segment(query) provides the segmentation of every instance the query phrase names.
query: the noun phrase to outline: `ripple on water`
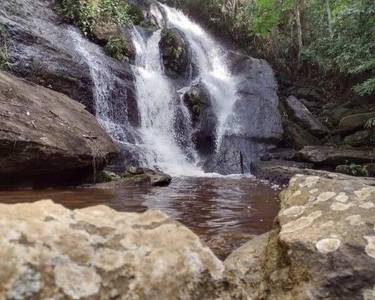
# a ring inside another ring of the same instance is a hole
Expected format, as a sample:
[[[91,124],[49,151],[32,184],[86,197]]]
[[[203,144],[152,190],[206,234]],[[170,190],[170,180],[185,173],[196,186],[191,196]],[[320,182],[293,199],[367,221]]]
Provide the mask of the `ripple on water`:
[[[71,209],[81,208],[91,206],[104,204],[118,211],[131,212],[143,212],[149,209],[158,209],[163,211],[173,218],[187,226],[197,234],[222,258],[226,256],[235,248],[247,241],[251,235],[257,235],[269,231],[272,227],[273,220],[279,210],[278,190],[267,184],[244,177],[187,178],[175,178],[169,187],[161,188],[153,188],[130,186],[125,186],[121,189],[108,189],[86,188],[58,190],[28,190],[9,192],[0,192],[0,202],[5,203],[31,202],[43,199],[51,199]]]

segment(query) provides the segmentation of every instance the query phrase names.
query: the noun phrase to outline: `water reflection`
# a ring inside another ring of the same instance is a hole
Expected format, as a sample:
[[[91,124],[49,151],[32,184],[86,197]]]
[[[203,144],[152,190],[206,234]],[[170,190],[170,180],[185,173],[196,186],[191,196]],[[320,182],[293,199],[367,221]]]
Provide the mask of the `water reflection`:
[[[279,203],[277,195],[279,191],[257,181],[246,178],[237,179],[225,178],[175,178],[169,187],[161,188],[151,188],[130,186],[114,189],[85,188],[64,190],[29,190],[9,192],[0,192],[0,202],[5,203],[31,202],[43,199],[51,199],[71,209],[80,208],[102,204],[106,205],[118,211],[131,212],[143,212],[148,209],[159,209],[165,212],[170,216],[187,226],[205,240],[218,255],[223,258],[230,252],[248,239],[250,235],[256,235],[269,231],[272,227],[273,220],[279,209]]]

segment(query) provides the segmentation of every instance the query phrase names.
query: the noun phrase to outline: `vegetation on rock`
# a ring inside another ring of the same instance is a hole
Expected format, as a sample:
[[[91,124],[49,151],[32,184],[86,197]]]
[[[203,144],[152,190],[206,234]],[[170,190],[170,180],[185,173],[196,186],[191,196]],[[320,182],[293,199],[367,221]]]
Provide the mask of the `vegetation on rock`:
[[[121,61],[128,61],[133,58],[133,49],[129,44],[121,31],[121,27],[133,24],[140,24],[143,20],[143,14],[140,7],[132,6],[125,0],[60,0],[57,6],[57,11],[70,22],[74,23],[84,34],[93,40],[97,41],[105,47],[107,54]]]
[[[10,56],[8,40],[8,35],[5,28],[2,26],[0,26],[0,70],[10,70],[11,68],[10,60]]]
[[[107,54],[117,59],[122,61],[126,61],[129,60],[129,53],[127,45],[127,43],[122,39],[110,37],[105,47],[105,50]]]

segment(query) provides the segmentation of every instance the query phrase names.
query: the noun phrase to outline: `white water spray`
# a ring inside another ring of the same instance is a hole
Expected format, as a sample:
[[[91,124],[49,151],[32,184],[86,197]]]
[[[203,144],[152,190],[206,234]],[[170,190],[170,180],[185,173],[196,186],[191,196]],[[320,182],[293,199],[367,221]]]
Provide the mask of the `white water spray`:
[[[213,101],[215,112],[218,118],[217,139],[217,148],[220,147],[221,142],[224,135],[230,133],[235,134],[239,125],[232,122],[230,117],[232,113],[233,106],[238,98],[237,91],[238,78],[232,75],[227,65],[224,51],[220,47],[200,26],[192,21],[180,11],[162,4],[160,4],[166,15],[167,23],[167,27],[174,27],[182,31],[185,35],[192,49],[194,64],[198,67],[199,75],[194,81],[200,80],[206,87],[210,94]]]
[[[164,74],[163,66],[159,46],[159,42],[161,38],[161,30],[156,31],[151,37],[145,38],[138,30],[134,28],[133,32],[133,42],[137,51],[134,72],[136,79],[136,86],[139,112],[141,117],[141,132],[143,140],[149,150],[147,155],[145,164],[149,166],[156,166],[165,171],[173,175],[196,175],[202,173],[196,166],[197,160],[188,161],[186,154],[178,145],[175,132],[174,123],[176,116],[176,106],[174,97],[176,96],[173,92],[168,80]],[[189,150],[195,152],[192,145]],[[196,152],[192,157],[197,158]]]

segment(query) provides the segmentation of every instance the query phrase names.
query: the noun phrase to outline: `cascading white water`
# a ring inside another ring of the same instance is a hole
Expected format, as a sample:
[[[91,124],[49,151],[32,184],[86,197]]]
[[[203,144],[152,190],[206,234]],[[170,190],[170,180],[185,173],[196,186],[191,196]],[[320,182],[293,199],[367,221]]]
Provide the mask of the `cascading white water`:
[[[146,160],[145,164],[148,166],[155,166],[173,175],[196,175],[202,173],[196,166],[196,160],[197,156],[191,143],[189,151],[193,153],[193,159],[189,162],[186,154],[179,146],[177,140],[174,126],[173,126],[176,116],[176,99],[169,82],[164,73],[159,46],[159,42],[161,38],[161,30],[156,31],[152,36],[148,38],[143,36],[135,27],[132,33],[133,37],[133,42],[136,49],[136,63],[133,69],[136,79],[136,84],[138,107],[141,118],[141,132],[143,141],[149,151],[146,151]]]
[[[166,16],[167,27],[173,27],[182,31],[191,46],[194,63],[197,67],[199,72],[198,77],[194,79],[195,82],[200,81],[205,85],[211,96],[216,114],[218,118],[217,138],[216,143],[219,149],[224,134],[236,134],[239,124],[234,123],[230,117],[232,113],[232,109],[237,99],[237,89],[238,79],[232,75],[226,63],[225,53],[215,41],[197,24],[192,21],[184,14],[180,11],[162,4],[159,4],[164,11]]]
[[[158,168],[172,175],[203,176],[203,171],[198,167],[199,157],[191,138],[192,126],[189,111],[165,74],[159,44],[161,37],[161,29],[157,30],[150,36],[133,27],[132,38],[136,51],[136,60],[133,69],[136,89],[138,109],[141,121],[140,128],[131,127],[128,121],[126,124],[117,121],[113,114],[113,107],[111,107],[111,90],[114,84],[111,76],[111,72],[102,61],[104,54],[99,47],[89,42],[77,31],[72,30],[70,34],[73,40],[76,52],[80,54],[89,67],[94,86],[94,96],[97,119],[116,142],[126,146],[126,149],[137,156],[144,167]],[[184,34],[191,48],[193,63],[198,73],[195,78],[190,78],[191,85],[201,82],[206,88],[210,94],[214,110],[218,120],[216,131],[218,149],[224,135],[236,132],[237,125],[230,122],[231,118],[232,108],[237,99],[236,90],[237,78],[231,75],[226,64],[225,54],[214,40],[199,26],[178,10],[160,4],[159,8],[163,10],[163,15],[158,9],[151,11],[161,24],[181,30]],[[182,121],[184,134],[177,131],[175,124]],[[128,138],[128,134],[132,136],[131,143]],[[125,99],[116,99],[116,101],[125,101]],[[120,113],[126,115],[126,111]],[[164,20],[159,19],[164,16]]]
[[[111,73],[103,62],[103,58],[104,54],[99,47],[91,43],[75,30],[70,30],[69,34],[74,42],[75,49],[81,56],[89,67],[90,73],[94,86],[93,92],[95,107],[95,111],[96,117],[100,124],[115,141],[124,142],[128,134],[129,128],[128,124],[118,124],[111,115],[112,111],[109,99],[110,99],[110,91],[113,86],[113,82]],[[123,111],[122,114],[127,116],[127,111]]]

